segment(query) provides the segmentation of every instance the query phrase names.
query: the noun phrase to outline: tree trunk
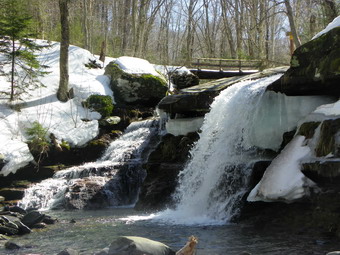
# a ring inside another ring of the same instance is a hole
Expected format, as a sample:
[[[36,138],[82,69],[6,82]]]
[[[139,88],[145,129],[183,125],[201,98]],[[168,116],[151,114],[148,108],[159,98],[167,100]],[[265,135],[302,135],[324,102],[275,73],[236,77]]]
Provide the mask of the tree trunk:
[[[59,0],[60,15],[61,29],[61,33],[60,56],[60,77],[59,88],[57,93],[57,97],[60,101],[64,102],[68,101],[69,98],[68,91],[69,76],[68,71],[68,59],[69,37],[69,21],[68,4],[69,0]]]
[[[14,88],[15,84],[14,80],[15,68],[15,57],[16,53],[15,44],[15,38],[13,38],[12,41],[12,55],[11,72],[11,86],[10,101],[13,101],[14,99],[14,94],[15,92]]]
[[[289,21],[290,26],[295,46],[297,47],[301,46],[301,44],[297,31],[294,19],[292,7],[291,6],[289,0],[285,0],[284,2],[286,7],[287,14]]]

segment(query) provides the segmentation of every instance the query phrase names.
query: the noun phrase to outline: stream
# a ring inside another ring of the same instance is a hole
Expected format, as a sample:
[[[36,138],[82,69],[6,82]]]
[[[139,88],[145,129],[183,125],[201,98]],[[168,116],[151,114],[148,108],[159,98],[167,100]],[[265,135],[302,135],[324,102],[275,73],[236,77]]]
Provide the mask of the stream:
[[[116,236],[129,235],[140,236],[165,243],[174,250],[179,250],[185,243],[189,236],[194,235],[198,237],[199,241],[196,255],[240,255],[244,250],[254,255],[268,254],[273,255],[322,255],[340,248],[340,246],[328,240],[319,240],[308,234],[290,233],[279,231],[262,231],[255,227],[241,224],[231,224],[204,226],[195,226],[173,225],[147,220],[134,221],[128,219],[137,217],[142,213],[129,208],[117,208],[113,209],[93,210],[77,210],[67,211],[61,210],[44,212],[49,215],[58,218],[59,222],[42,230],[35,230],[30,234],[11,239],[20,245],[28,247],[15,251],[7,251],[1,245],[0,254],[40,254],[49,255],[56,254],[66,248],[73,248],[83,255],[93,254],[108,246]],[[71,223],[72,219],[76,223]],[[135,216],[129,218],[126,216]]]

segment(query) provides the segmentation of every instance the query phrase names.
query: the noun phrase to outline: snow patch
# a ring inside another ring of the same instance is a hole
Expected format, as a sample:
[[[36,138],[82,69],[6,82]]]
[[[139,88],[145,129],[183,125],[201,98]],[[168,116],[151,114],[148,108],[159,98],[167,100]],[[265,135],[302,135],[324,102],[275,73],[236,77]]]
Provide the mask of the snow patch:
[[[115,63],[118,64],[121,69],[127,73],[134,74],[151,74],[159,77],[159,73],[155,70],[154,66],[147,61],[148,60],[133,57],[123,56],[124,57],[120,57],[115,60]]]
[[[261,180],[250,193],[247,200],[252,202],[257,201],[263,201],[268,202],[281,200],[282,201],[291,201],[303,197],[306,193],[306,187],[310,187],[315,184],[303,174],[300,169],[302,159],[311,155],[311,151],[309,147],[305,145],[305,136],[296,136],[272,162],[265,172]]]
[[[313,40],[328,32],[334,28],[339,27],[340,25],[340,16],[339,16],[335,18],[332,22],[327,25],[325,29],[316,34],[312,39]]]
[[[20,168],[28,164],[33,158],[26,143],[28,138],[26,135],[26,129],[31,126],[34,121],[38,122],[51,133],[55,135],[57,139],[66,141],[72,146],[82,146],[97,136],[99,131],[97,120],[101,117],[99,113],[90,111],[82,107],[82,102],[92,94],[109,95],[113,98],[113,93],[110,87],[110,81],[108,77],[103,75],[104,69],[90,69],[84,66],[91,60],[95,60],[99,62],[98,57],[93,55],[88,51],[72,45],[69,48],[69,88],[73,88],[74,98],[65,103],[59,101],[56,96],[59,84],[59,65],[60,43],[56,42],[51,42],[48,47],[36,52],[37,58],[41,64],[49,66],[45,71],[50,72],[45,76],[39,78],[40,82],[46,86],[38,88],[22,96],[23,102],[13,102],[12,105],[21,110],[16,112],[10,108],[7,99],[0,100],[0,127],[1,131],[0,138],[0,154],[4,155],[5,166],[1,169],[0,174],[7,176],[10,173],[14,173]],[[9,91],[10,87],[10,83],[5,76],[0,76],[0,91]],[[35,40],[40,46],[49,44],[43,40]],[[2,69],[7,70],[9,65],[5,65]],[[111,58],[107,58],[108,63],[113,60]]]

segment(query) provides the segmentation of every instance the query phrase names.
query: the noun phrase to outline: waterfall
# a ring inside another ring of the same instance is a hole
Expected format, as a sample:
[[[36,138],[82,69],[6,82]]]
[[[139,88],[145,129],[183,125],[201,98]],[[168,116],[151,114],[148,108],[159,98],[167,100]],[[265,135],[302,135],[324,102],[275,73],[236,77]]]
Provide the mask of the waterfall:
[[[200,138],[191,152],[191,159],[179,176],[179,184],[174,196],[177,202],[176,209],[168,209],[151,217],[155,220],[159,220],[177,224],[193,225],[200,224],[223,224],[233,219],[239,212],[242,198],[248,190],[248,182],[254,162],[261,160],[258,148],[264,148],[278,149],[282,140],[282,134],[295,128],[298,120],[312,111],[319,105],[329,101],[329,98],[311,97],[288,97],[284,95],[271,92],[264,93],[268,85],[278,79],[280,74],[256,80],[249,80],[238,83],[224,90],[214,101],[211,106],[211,111],[206,115],[201,129]]]
[[[151,138],[158,135],[158,120],[145,120],[147,121],[132,122],[121,137],[113,141],[106,150],[100,159],[94,162],[86,163],[83,165],[69,168],[55,173],[53,177],[36,184],[25,190],[25,194],[19,205],[25,208],[31,207],[43,209],[70,208],[93,208],[107,206],[118,206],[122,205],[133,204],[137,198],[139,187],[145,177],[145,171],[141,167],[144,159],[150,148],[150,144],[154,139]]]

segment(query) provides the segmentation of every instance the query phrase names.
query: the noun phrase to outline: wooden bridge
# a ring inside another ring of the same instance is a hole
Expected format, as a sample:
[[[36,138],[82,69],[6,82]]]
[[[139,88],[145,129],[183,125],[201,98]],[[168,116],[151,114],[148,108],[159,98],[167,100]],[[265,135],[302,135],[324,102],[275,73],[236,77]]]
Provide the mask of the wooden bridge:
[[[200,79],[217,79],[221,78],[239,76],[256,73],[263,69],[264,65],[264,60],[235,59],[228,59],[206,58],[197,58],[197,61],[192,63],[189,69],[192,73],[196,74]]]

